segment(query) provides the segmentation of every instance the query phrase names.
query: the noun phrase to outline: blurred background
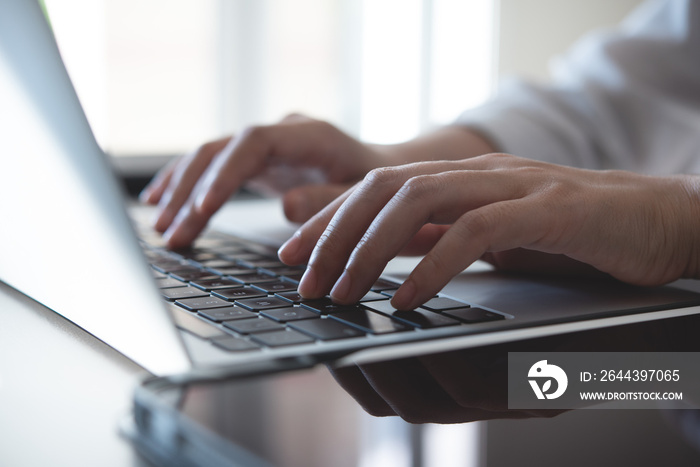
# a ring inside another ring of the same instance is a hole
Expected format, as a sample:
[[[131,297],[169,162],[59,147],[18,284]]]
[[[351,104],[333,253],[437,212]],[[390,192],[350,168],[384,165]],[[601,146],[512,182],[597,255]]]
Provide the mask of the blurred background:
[[[191,150],[205,141],[235,132],[251,124],[273,123],[292,111],[330,121],[352,135],[380,144],[404,141],[429,127],[450,122],[463,110],[479,104],[497,90],[497,83],[503,76],[516,75],[546,81],[548,59],[564,51],[581,34],[593,28],[614,26],[639,0],[589,0],[585,2],[543,0],[45,0],[61,51],[100,145],[128,172],[152,172],[165,158]]]
[[[448,123],[497,92],[500,79],[513,75],[546,82],[548,62],[590,29],[614,27],[640,0],[309,0],[45,0],[45,4],[64,59],[100,145],[112,156],[119,171],[128,179],[147,180],[164,162],[213,138],[234,133],[249,125],[271,123],[294,111],[330,121],[356,137],[381,144],[403,141],[433,126]],[[395,419],[375,419],[360,413],[363,445],[360,465],[502,466],[517,464],[548,466],[609,465],[698,465],[698,455],[653,411],[584,411],[570,412],[550,420],[499,421],[450,426],[411,426]]]

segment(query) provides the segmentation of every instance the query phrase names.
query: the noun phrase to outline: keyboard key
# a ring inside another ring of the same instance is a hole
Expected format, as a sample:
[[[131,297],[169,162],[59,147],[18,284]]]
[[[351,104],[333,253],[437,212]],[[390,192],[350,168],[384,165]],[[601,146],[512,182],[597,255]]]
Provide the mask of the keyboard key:
[[[247,351],[260,349],[259,345],[251,341],[238,337],[228,336],[226,337],[212,340],[214,345],[227,351]]]
[[[450,309],[464,308],[468,308],[470,306],[468,304],[448,298],[444,297],[436,297],[431,299],[420,307],[433,311],[440,311]]]
[[[243,334],[248,334],[275,331],[284,329],[284,325],[268,319],[260,317],[256,318],[223,322],[224,326],[237,332]]]
[[[237,263],[228,260],[224,260],[214,257],[216,258],[200,262],[201,265],[209,269],[233,268],[244,269],[237,266]]]
[[[247,285],[267,282],[271,282],[278,281],[276,277],[267,274],[259,273],[252,273],[250,274],[227,275],[232,279],[236,281]]]
[[[363,297],[358,301],[361,302],[365,302],[383,300],[388,300],[387,296],[380,293],[370,291]]]
[[[207,296],[207,297],[192,298],[177,300],[175,303],[180,306],[191,311],[195,311],[215,308],[232,307],[233,305],[229,302],[216,297]]]
[[[240,286],[236,288],[224,289],[218,289],[212,292],[213,295],[223,299],[231,301],[236,300],[257,297],[264,297],[266,294],[260,290],[249,287],[244,287]]]
[[[313,320],[304,320],[292,322],[287,325],[292,328],[320,340],[332,340],[364,336],[365,334],[360,330],[335,320],[329,319],[317,319]]]
[[[173,263],[171,264],[157,265],[151,264],[152,267],[162,273],[167,274],[171,272],[177,271],[190,268],[192,266],[188,264],[177,264]]]
[[[260,268],[263,270],[275,275],[282,276],[290,275],[293,276],[304,273],[305,269],[304,267],[288,267],[281,269],[277,268],[268,270],[265,268]]]
[[[185,260],[161,259],[151,260],[151,266],[160,272],[167,273],[175,271],[184,270],[192,268],[191,264]]]
[[[175,278],[182,281],[188,281],[208,279],[214,279],[220,277],[207,270],[195,269],[197,270],[192,270],[171,272],[170,275]]]
[[[275,295],[276,297],[281,298],[290,302],[290,303],[297,304],[301,303],[304,299],[298,292],[294,291],[289,291],[291,292],[277,293]]]
[[[170,304],[169,308],[171,315],[177,327],[203,339],[209,339],[226,335],[226,333],[212,324],[196,317],[190,313],[180,308]]]
[[[315,341],[315,339],[311,337],[293,330],[289,329],[287,330],[261,333],[252,335],[251,338],[257,342],[269,347],[277,347],[289,345],[294,345],[306,343],[311,343]]]
[[[280,280],[278,280],[274,282],[268,282],[264,283],[254,284],[253,287],[261,290],[267,293],[274,294],[272,293],[282,292],[297,291],[297,285],[289,282],[285,282]]]
[[[237,305],[253,311],[257,311],[276,308],[291,307],[291,305],[288,301],[275,297],[263,297],[259,298],[253,298],[238,300],[235,302]]]
[[[222,276],[249,274],[255,271],[250,269],[241,267],[225,268],[210,268],[211,271],[216,274]]]
[[[221,254],[221,257],[230,260],[238,262],[249,260],[251,261],[256,260],[269,259],[262,255],[256,253],[246,252],[239,252],[237,253],[227,253]]]
[[[471,307],[469,308],[465,308],[449,310],[444,311],[443,314],[452,317],[469,324],[499,320],[506,319],[503,315],[475,307]]]
[[[431,311],[419,308],[411,311],[398,311],[392,306],[389,301],[379,301],[362,304],[363,306],[407,323],[413,326],[423,329],[455,325],[461,324],[458,320]]]
[[[299,307],[289,307],[287,308],[278,308],[261,311],[261,314],[268,318],[272,319],[279,322],[285,323],[290,321],[294,321],[306,319],[319,319],[320,317],[318,313]]]
[[[378,279],[370,289],[375,292],[380,292],[384,290],[393,289],[397,289],[401,284],[384,279]]]
[[[239,260],[239,264],[252,268],[259,268],[271,270],[276,269],[285,269],[289,267],[280,261],[268,258],[261,258],[263,259],[251,260]]]
[[[164,277],[156,279],[156,283],[158,287],[162,289],[169,288],[180,287],[184,287],[188,285],[183,282],[173,278],[164,276]]]
[[[301,302],[301,306],[312,311],[322,314],[327,314],[336,313],[342,311],[355,310],[359,307],[356,305],[342,305],[333,303],[331,299],[326,297],[321,299],[304,301]]]
[[[229,279],[217,278],[215,279],[208,279],[193,281],[190,284],[193,286],[206,291],[210,291],[225,288],[239,288],[243,286],[241,284]]]
[[[214,253],[204,252],[195,249],[183,254],[184,253],[178,253],[185,258],[196,263],[201,264],[209,261],[213,261],[219,259]]]
[[[249,253],[243,245],[236,245],[232,244],[227,246],[221,247],[223,246],[216,246],[216,252],[220,255],[227,255],[232,254],[230,255]]]
[[[220,322],[241,319],[246,319],[253,318],[257,316],[255,313],[236,306],[233,306],[228,308],[221,308],[199,311],[198,314],[208,319],[216,322]]]
[[[279,274],[279,276],[282,280],[290,282],[294,284],[298,284],[303,276],[304,272],[298,272],[300,273],[290,274]]]
[[[171,301],[188,298],[205,297],[209,295],[208,293],[196,288],[187,286],[188,287],[183,287],[163,289],[160,290],[161,293],[166,299]]]
[[[375,334],[383,334],[402,331],[406,331],[412,328],[387,316],[365,309],[357,309],[359,310],[345,311],[330,315],[330,318],[338,320],[356,327],[365,332]]]

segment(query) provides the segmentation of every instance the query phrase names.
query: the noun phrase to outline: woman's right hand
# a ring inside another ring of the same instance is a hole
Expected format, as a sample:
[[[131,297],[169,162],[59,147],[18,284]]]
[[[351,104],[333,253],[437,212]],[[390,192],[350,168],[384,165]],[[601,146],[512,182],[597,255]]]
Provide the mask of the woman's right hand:
[[[364,144],[344,133],[329,123],[294,114],[273,125],[249,127],[238,135],[206,143],[192,153],[174,161],[159,172],[141,194],[141,201],[159,205],[154,228],[163,233],[169,247],[175,248],[189,245],[206,225],[211,216],[245,183],[253,181],[284,194],[284,205],[286,217],[295,222],[304,222],[374,168],[390,164],[382,155],[381,146]]]

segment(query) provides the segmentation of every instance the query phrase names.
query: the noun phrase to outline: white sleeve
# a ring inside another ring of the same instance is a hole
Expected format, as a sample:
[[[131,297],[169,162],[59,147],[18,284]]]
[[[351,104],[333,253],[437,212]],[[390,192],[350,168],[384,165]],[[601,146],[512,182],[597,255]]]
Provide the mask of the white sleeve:
[[[501,151],[554,163],[595,169],[618,168],[656,174],[700,172],[700,0],[660,0],[644,3],[613,32],[593,34],[583,38],[553,67],[552,85],[537,85],[519,81],[507,82],[494,99],[461,115],[456,123],[474,128],[489,137]]]

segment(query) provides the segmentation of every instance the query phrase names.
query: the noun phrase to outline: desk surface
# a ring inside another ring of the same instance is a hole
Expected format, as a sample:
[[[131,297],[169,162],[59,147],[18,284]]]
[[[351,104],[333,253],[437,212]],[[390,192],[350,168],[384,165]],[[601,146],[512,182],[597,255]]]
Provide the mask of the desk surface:
[[[116,434],[118,423],[130,407],[131,388],[145,371],[98,340],[58,315],[0,282],[0,415],[0,465],[13,466],[37,466],[41,465],[64,466],[90,465],[111,466],[147,465],[135,452],[129,443]]]

